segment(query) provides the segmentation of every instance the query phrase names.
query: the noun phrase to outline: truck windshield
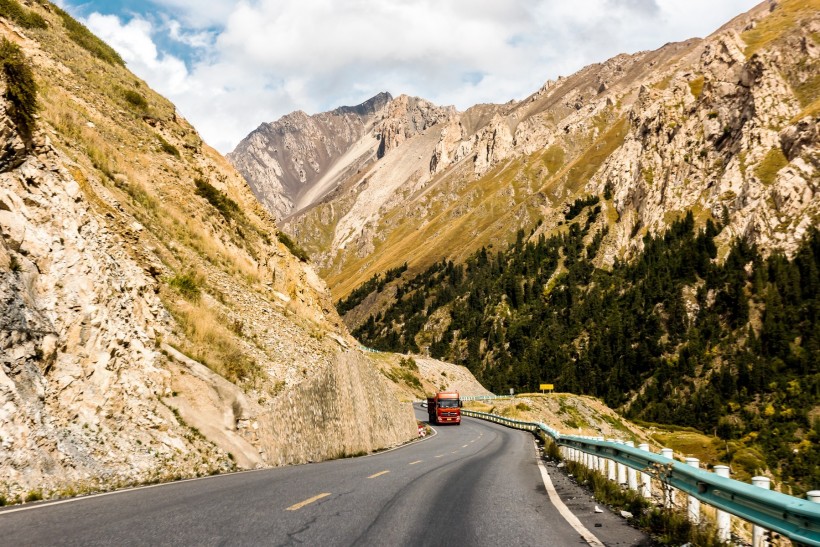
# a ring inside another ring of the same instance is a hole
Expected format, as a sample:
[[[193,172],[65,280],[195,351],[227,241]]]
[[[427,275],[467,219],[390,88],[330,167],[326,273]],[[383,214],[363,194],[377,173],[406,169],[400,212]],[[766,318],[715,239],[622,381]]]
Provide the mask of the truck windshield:
[[[457,408],[458,406],[458,400],[456,399],[443,399],[439,400],[438,405],[441,408]]]

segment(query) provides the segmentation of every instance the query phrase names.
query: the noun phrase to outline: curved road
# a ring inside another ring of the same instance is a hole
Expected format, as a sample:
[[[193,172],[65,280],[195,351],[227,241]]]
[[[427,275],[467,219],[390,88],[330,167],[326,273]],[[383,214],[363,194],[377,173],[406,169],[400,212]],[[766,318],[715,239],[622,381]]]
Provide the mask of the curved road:
[[[10,508],[0,511],[0,543],[11,545],[504,545],[582,545],[587,544],[554,507],[543,484],[532,435],[466,417],[461,426],[438,426],[436,436],[403,448],[367,457],[218,476],[71,500]],[[635,545],[643,538],[609,513],[594,517],[608,519],[606,527],[597,529],[576,509],[581,520],[606,545]],[[572,495],[570,506],[582,507],[591,515],[594,502],[586,495],[561,482],[561,497]],[[426,417],[421,408],[416,410],[420,420]]]

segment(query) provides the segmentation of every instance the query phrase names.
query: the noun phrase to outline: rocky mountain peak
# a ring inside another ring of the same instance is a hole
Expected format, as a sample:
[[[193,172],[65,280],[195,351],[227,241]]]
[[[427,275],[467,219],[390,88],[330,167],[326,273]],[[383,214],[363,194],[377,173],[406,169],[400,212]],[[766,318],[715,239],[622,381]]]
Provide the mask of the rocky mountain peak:
[[[382,92],[356,106],[342,106],[333,110],[332,114],[341,115],[352,113],[363,117],[375,115],[383,109],[393,98],[389,92]]]
[[[242,141],[227,157],[242,174],[257,197],[276,218],[282,218],[308,206],[336,187],[338,181],[350,175],[374,158],[378,144],[372,134],[372,128],[392,99],[389,93],[383,92],[356,106],[343,106],[328,112],[312,115],[299,111],[288,114],[273,122],[262,125]]]

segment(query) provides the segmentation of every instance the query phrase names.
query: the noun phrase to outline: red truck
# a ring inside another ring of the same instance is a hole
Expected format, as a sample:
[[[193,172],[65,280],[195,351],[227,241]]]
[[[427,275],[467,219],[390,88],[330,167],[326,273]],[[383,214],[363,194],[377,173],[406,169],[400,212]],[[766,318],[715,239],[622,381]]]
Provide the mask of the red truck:
[[[461,413],[460,408],[462,405],[458,392],[439,392],[433,397],[427,397],[427,403],[428,415],[430,424],[444,424],[451,423],[459,425],[461,421]]]

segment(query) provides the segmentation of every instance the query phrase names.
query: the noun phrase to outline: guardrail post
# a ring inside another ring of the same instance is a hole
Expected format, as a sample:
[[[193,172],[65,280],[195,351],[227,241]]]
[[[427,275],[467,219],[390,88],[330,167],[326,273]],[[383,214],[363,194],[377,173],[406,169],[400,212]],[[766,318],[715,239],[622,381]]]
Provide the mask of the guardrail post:
[[[608,473],[608,479],[611,481],[616,482],[617,480],[616,462],[611,459],[607,459]],[[615,439],[607,439],[608,442],[615,442]]]
[[[641,489],[641,495],[647,499],[651,499],[651,475],[644,472],[640,472],[642,486]],[[642,443],[637,447],[640,449],[651,453],[651,451],[648,443]]]
[[[698,525],[700,521],[700,500],[690,495],[688,498],[688,517],[690,521]],[[697,468],[699,468],[699,458],[687,457],[685,460],[687,465]]]
[[[725,511],[717,510],[716,518],[718,538],[723,542],[727,542],[730,540],[731,522],[731,515]],[[714,472],[719,476],[729,478],[730,472],[730,467],[723,465],[718,465],[714,467]]]
[[[815,490],[813,491],[809,491],[807,494],[807,499],[815,503],[820,503],[820,490]]]
[[[620,485],[624,485],[627,483],[626,470],[626,466],[621,463],[617,463],[617,483]],[[622,445],[625,444],[624,441],[618,440],[617,443]]]
[[[636,470],[630,467],[627,467],[627,480],[628,486],[630,490],[637,491],[638,487],[637,482],[637,475]],[[625,446],[634,447],[634,441],[626,441]]]
[[[758,525],[753,525],[753,541],[752,543],[753,547],[765,547],[767,543],[764,536],[765,536],[766,530]],[[768,477],[758,476],[752,478],[752,485],[769,490],[771,481]]]
[[[605,460],[602,456],[598,455],[596,455],[596,471],[597,471],[603,474],[605,471]],[[597,442],[598,441],[602,441],[605,439],[602,437],[596,437]]]
[[[671,485],[667,484],[662,480],[663,495],[663,499],[664,507],[668,508],[674,506],[674,491]],[[674,456],[673,449],[669,448],[661,448],[661,455],[674,461]]]

